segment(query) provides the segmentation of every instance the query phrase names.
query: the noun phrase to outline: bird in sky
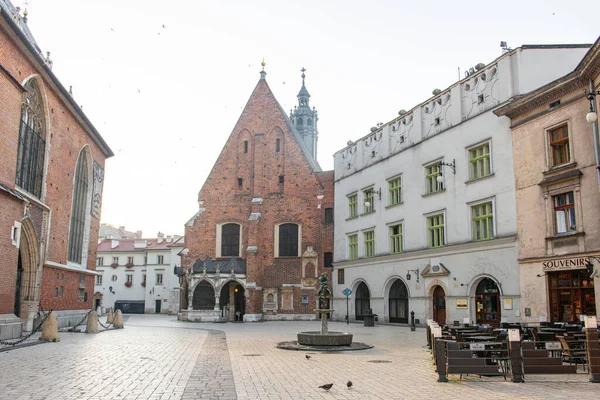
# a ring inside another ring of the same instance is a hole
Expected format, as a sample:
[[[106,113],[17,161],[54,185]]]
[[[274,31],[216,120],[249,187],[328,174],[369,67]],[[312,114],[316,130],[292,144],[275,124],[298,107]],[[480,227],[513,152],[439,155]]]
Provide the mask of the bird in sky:
[[[328,383],[330,384],[325,384],[321,386],[318,387],[321,388],[325,390],[325,391],[329,391],[332,388],[333,384],[334,383]]]
[[[312,359],[311,358],[311,356],[307,354],[306,353],[305,358],[308,360]]]
[[[283,81],[284,86],[286,82],[287,81]]]
[[[113,32],[115,32],[113,28],[111,28],[109,29]]]
[[[347,385],[347,388],[350,389],[352,388],[353,384],[350,380],[349,380],[346,385]]]

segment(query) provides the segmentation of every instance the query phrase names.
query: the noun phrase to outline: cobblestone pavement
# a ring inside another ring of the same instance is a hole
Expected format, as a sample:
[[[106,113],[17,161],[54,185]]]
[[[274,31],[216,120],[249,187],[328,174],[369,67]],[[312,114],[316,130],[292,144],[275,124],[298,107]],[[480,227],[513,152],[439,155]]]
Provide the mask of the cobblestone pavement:
[[[589,383],[587,374],[551,376],[525,376],[526,383],[516,384],[499,377],[480,378],[476,376],[462,377],[450,376],[450,383],[438,383],[429,351],[424,347],[425,335],[423,328],[411,333],[407,327],[387,326],[366,327],[356,324],[329,323],[330,331],[349,331],[354,334],[354,340],[376,345],[374,349],[351,352],[313,352],[307,361],[305,352],[288,351],[275,348],[276,343],[295,339],[296,331],[319,329],[319,322],[284,322],[205,324],[177,322],[173,316],[133,315],[123,329],[89,335],[81,333],[61,333],[61,342],[21,348],[0,353],[0,399],[236,399],[487,399],[540,399],[597,398],[600,385]],[[317,386],[333,382],[333,388],[326,392]],[[354,384],[352,389],[347,389],[345,384],[350,379]]]

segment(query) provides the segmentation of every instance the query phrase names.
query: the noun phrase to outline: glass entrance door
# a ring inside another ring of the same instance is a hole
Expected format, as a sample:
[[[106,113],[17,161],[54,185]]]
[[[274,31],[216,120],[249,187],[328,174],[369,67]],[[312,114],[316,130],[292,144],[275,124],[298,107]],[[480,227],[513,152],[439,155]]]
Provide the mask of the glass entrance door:
[[[552,322],[576,322],[580,321],[580,315],[596,315],[594,287],[594,279],[589,277],[587,270],[567,270],[569,271],[549,272],[548,277],[550,284],[550,310]]]
[[[481,324],[490,325],[497,328],[500,326],[500,321],[501,317],[500,308],[499,289],[495,282],[489,278],[485,278],[478,284],[476,291],[476,323]]]

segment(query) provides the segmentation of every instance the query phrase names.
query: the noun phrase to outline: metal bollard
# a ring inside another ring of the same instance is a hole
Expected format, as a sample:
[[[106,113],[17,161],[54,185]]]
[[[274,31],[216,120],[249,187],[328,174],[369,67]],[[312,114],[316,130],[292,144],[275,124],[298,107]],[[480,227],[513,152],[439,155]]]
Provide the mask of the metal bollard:
[[[411,311],[411,320],[410,327],[411,331],[415,331],[416,330],[414,314],[414,311]]]

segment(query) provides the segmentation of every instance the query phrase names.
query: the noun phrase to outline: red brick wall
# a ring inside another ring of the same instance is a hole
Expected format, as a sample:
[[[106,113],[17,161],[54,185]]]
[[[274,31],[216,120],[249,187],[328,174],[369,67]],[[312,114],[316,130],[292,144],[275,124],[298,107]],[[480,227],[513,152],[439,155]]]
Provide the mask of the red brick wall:
[[[310,245],[319,256],[318,266],[319,274],[323,271],[323,252],[333,252],[333,224],[324,224],[324,208],[333,207],[333,172],[315,173],[293,133],[287,124],[285,116],[265,80],[260,80],[199,194],[206,210],[195,219],[193,226],[186,227],[186,247],[191,251],[182,263],[189,268],[197,258],[203,259],[207,256],[215,257],[216,225],[225,222],[234,221],[242,223],[242,257],[247,259],[247,281],[264,288],[281,288],[283,284],[301,284],[301,257],[274,258],[274,232],[276,224],[289,222],[302,225],[302,254]],[[294,288],[294,310],[279,310],[280,313],[311,313],[315,306],[314,291]],[[262,291],[248,289],[246,313],[262,313]],[[310,305],[301,305],[301,294],[310,294]],[[259,221],[248,221],[251,212],[261,212]],[[247,246],[257,246],[258,252],[254,255],[246,255]],[[277,137],[281,139],[281,151],[276,153],[275,146]],[[263,204],[251,203],[253,197],[263,198]],[[248,152],[244,153],[244,141],[248,141]],[[238,187],[238,177],[243,179],[242,187]],[[284,184],[279,183],[279,175],[284,176]],[[320,202],[316,196],[323,194],[324,198]],[[280,296],[277,304],[282,305]]]
[[[14,222],[20,220],[23,208],[22,202],[11,195],[0,189],[0,228],[0,261],[0,314],[12,314],[14,309],[16,277],[17,273],[18,249],[12,244],[10,234]]]
[[[41,78],[41,91],[46,104],[46,140],[50,149],[47,160],[47,174],[45,178],[45,197],[42,201],[52,209],[51,228],[48,239],[48,261],[63,264],[67,263],[68,242],[74,174],[79,153],[83,146],[88,145],[93,159],[104,168],[105,155],[94,142],[66,104],[47,81]],[[0,72],[0,137],[4,154],[0,158],[0,181],[14,187],[15,178],[18,132],[19,128],[21,95],[13,93],[18,89]],[[41,301],[45,308],[52,306],[56,310],[92,308],[93,299],[93,276],[89,275],[86,279],[86,290],[88,290],[88,300],[85,304],[77,299],[79,284],[79,273],[62,270],[58,280],[54,268],[45,265],[43,275]],[[0,24],[0,63],[15,80],[22,84],[30,77],[39,73],[38,68],[14,42]],[[87,268],[95,271],[96,246],[98,236],[99,220],[92,218],[89,245]],[[54,299],[54,287],[64,286],[64,294],[62,299]],[[17,258],[11,262],[16,272]],[[8,229],[3,221],[1,227],[3,232]],[[36,227],[36,232],[40,232],[39,223]],[[91,184],[93,178],[90,173],[89,178]],[[0,211],[5,204],[2,200]],[[88,164],[93,162],[88,156]]]

